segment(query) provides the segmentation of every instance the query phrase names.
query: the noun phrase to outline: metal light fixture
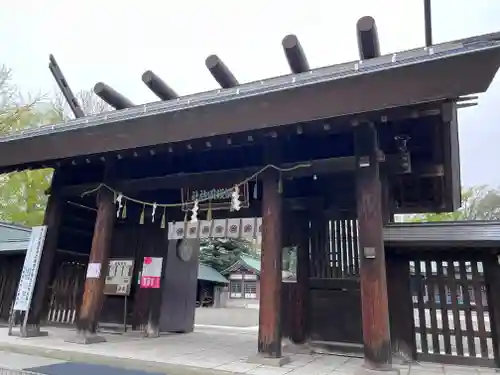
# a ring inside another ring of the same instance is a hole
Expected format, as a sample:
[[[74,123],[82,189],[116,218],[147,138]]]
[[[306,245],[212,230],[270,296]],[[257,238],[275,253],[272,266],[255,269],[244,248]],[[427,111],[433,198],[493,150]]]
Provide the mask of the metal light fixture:
[[[410,139],[410,136],[403,134],[394,136],[398,150],[399,166],[403,173],[412,173],[411,162],[411,157],[407,147],[407,144]]]

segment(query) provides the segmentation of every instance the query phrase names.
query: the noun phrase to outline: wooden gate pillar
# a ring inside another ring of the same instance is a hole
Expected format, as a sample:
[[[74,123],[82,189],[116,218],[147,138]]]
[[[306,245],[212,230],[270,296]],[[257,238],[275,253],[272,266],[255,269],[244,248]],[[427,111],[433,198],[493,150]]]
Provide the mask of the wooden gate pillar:
[[[268,170],[263,173],[262,182],[263,186],[262,207],[262,250],[261,263],[260,286],[259,330],[258,339],[258,355],[255,362],[281,365],[287,361],[282,357],[281,344],[282,333],[281,320],[281,294],[282,272],[282,234],[281,230],[282,208],[282,203],[280,191],[279,173],[274,170]]]
[[[355,145],[357,165],[357,208],[361,262],[360,274],[361,290],[363,334],[365,362],[365,367],[372,369],[386,369],[391,367],[391,350],[388,303],[383,234],[382,191],[379,171],[377,134],[373,124],[361,123],[355,130]]]
[[[92,242],[86,281],[85,282],[84,292],[76,325],[78,333],[76,340],[71,341],[83,344],[87,344],[105,341],[105,338],[96,335],[99,317],[104,300],[104,296],[103,292],[111,248],[111,240],[116,216],[113,192],[105,188],[101,188],[98,193],[97,198],[97,214]]]
[[[49,299],[47,295],[53,272],[55,254],[57,249],[60,223],[62,216],[63,202],[58,193],[58,187],[60,186],[61,172],[56,170],[53,175],[51,185],[50,192],[45,212],[43,225],[47,226],[47,231],[39,266],[36,283],[32,300],[31,309],[28,319],[28,326],[26,331],[22,330],[22,334],[31,337],[42,335],[46,335],[46,332],[40,332],[40,324],[47,316],[49,308]]]

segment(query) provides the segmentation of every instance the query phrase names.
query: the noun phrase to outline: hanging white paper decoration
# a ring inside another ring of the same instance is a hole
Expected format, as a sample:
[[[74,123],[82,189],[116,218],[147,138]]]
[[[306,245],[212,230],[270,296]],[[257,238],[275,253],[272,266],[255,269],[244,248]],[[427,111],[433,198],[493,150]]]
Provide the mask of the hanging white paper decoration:
[[[155,215],[157,207],[157,203],[156,202],[153,204],[152,213],[152,223],[156,222],[155,221]]]
[[[199,205],[198,200],[195,200],[193,206],[193,207],[191,211],[191,218],[190,222],[192,223],[196,223],[198,220],[197,216],[199,208]]]
[[[122,200],[123,200],[123,196],[121,193],[117,195],[116,202],[118,204],[117,213],[116,211],[117,218],[119,218],[121,209],[122,209],[123,205]]]
[[[231,195],[231,211],[239,211],[241,208],[241,203],[239,197],[240,199],[239,189],[238,185],[235,185],[234,189]]]

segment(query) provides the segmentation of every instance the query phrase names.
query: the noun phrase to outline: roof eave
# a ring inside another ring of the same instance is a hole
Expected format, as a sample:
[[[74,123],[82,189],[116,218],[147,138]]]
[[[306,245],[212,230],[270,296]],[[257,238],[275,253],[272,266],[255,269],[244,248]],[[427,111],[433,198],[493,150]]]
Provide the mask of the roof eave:
[[[429,55],[428,59],[422,62],[396,66],[382,70],[373,68],[371,59],[355,74],[347,75],[328,80],[321,80],[305,85],[299,85],[283,90],[269,91],[260,95],[235,93],[223,102],[212,99],[202,100],[179,109],[168,102],[154,104],[155,115],[149,114],[144,105],[144,112],[128,117],[126,110],[135,113],[137,109],[133,108],[103,116],[77,120],[61,126],[50,127],[33,136],[14,136],[0,139],[0,147],[4,156],[0,159],[0,170],[6,171],[29,166],[40,162],[169,143],[274,127],[317,119],[345,116],[447,99],[453,100],[461,96],[484,92],[488,89],[500,65],[500,42],[490,42],[490,46],[465,49],[463,53],[442,57]]]

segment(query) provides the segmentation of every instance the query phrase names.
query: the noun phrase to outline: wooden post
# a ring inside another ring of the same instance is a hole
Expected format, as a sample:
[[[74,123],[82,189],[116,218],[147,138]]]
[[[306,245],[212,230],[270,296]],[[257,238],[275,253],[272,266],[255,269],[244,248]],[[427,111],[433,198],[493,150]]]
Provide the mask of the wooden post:
[[[382,174],[382,206],[383,224],[394,223],[394,217],[392,201],[392,196],[390,188],[390,182],[386,173]]]
[[[361,123],[355,130],[355,145],[357,160],[357,211],[359,226],[359,239],[361,258],[361,267],[360,272],[363,332],[365,367],[372,369],[386,369],[391,367],[391,350],[388,303],[383,234],[382,193],[379,171],[377,133],[373,124]]]
[[[40,323],[47,317],[48,311],[49,298],[46,297],[53,272],[55,254],[57,249],[60,223],[62,216],[62,211],[63,203],[58,194],[58,188],[60,184],[61,173],[56,170],[53,175],[51,185],[50,193],[46,207],[43,225],[47,225],[47,231],[40,263],[29,316],[28,317],[28,326],[25,332],[26,336],[31,337],[48,334],[45,332],[40,332]]]
[[[263,219],[262,228],[262,255],[260,281],[260,300],[258,346],[258,354],[256,362],[276,365],[280,366],[286,362],[281,353],[281,294],[282,272],[282,262],[281,201],[281,194],[279,190],[280,182],[280,177],[278,172],[274,170],[267,170],[262,177],[263,190],[262,205],[262,215]]]
[[[496,367],[500,369],[500,295],[497,290],[500,290],[500,268],[498,254],[492,254],[488,256],[485,256],[482,262],[484,270],[484,273],[486,288],[488,309],[490,321],[493,349],[493,353],[495,361]]]
[[[296,213],[297,225],[294,229],[297,236],[297,240],[296,244],[297,248],[297,300],[296,313],[293,320],[294,324],[294,331],[292,335],[292,339],[295,343],[300,344],[307,343],[309,336],[309,316],[308,312],[309,290],[309,220],[307,212]]]
[[[164,244],[164,246],[155,246],[153,247],[151,256],[163,258],[161,277],[159,289],[151,289],[145,290],[148,296],[148,319],[146,327],[146,336],[152,338],[160,336],[160,323],[162,299],[162,293],[164,286],[165,255],[168,250],[169,241],[168,236],[168,230],[158,227],[152,227],[151,230],[156,243]]]
[[[412,317],[413,311],[413,305],[410,281],[410,276],[409,259],[404,256],[391,254],[387,256],[387,271],[388,299],[390,315],[390,321],[391,339],[393,347],[393,352],[397,352],[404,355],[407,359],[416,360],[415,328]]]
[[[113,193],[105,188],[101,188],[97,197],[97,214],[92,242],[86,281],[85,282],[84,292],[77,323],[78,336],[73,342],[87,344],[105,341],[105,338],[97,336],[96,333],[100,313],[104,299],[103,293],[108,264],[111,248],[111,240],[116,216]]]

